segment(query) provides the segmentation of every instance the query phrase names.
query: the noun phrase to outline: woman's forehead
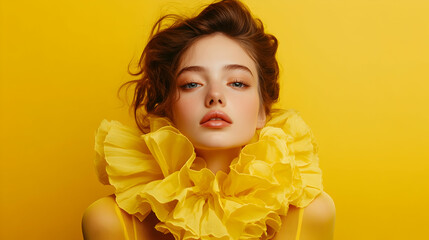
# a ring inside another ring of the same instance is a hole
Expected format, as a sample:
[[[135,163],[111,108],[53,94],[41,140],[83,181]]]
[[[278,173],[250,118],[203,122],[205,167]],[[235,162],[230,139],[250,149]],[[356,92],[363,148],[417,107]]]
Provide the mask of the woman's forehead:
[[[216,33],[202,37],[193,43],[184,53],[181,58],[176,76],[185,69],[194,67],[199,70],[204,69],[208,71],[216,71],[236,69],[240,70],[248,70],[252,76],[257,76],[256,65],[254,61],[240,44],[235,40],[220,33]]]

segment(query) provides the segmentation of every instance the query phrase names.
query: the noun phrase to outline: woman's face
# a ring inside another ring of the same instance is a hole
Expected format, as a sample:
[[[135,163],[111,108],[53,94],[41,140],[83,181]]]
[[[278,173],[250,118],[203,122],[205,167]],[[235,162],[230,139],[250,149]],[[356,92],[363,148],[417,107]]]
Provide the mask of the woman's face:
[[[172,106],[173,120],[179,130],[192,142],[196,149],[204,149],[208,150],[219,149],[227,149],[240,147],[248,143],[253,136],[257,128],[262,128],[265,123],[265,115],[258,91],[259,87],[256,65],[242,47],[234,40],[220,33],[215,33],[198,39],[182,56],[176,77],[176,100]]]

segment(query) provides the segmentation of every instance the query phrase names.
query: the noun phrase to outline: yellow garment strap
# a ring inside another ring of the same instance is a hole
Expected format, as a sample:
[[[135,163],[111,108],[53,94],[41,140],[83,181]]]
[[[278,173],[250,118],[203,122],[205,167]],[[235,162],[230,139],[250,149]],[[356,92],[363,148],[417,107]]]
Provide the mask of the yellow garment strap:
[[[123,229],[124,235],[125,240],[129,240],[129,238],[127,230],[124,219],[123,218],[122,214],[117,204],[115,204],[115,211],[118,218],[121,224]]]
[[[298,225],[296,235],[296,240],[299,240],[301,231],[302,223],[303,218],[304,208],[299,208],[299,214]]]
[[[137,234],[136,223],[135,219],[137,218],[134,216],[132,216],[133,227],[134,233],[134,239],[137,240]]]

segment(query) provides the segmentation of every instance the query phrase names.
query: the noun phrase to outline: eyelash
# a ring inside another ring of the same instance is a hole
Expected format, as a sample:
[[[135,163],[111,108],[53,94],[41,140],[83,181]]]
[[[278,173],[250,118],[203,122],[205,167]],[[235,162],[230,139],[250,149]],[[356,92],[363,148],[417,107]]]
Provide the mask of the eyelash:
[[[243,82],[236,79],[236,80],[233,81],[235,82],[229,83],[230,86],[240,88],[245,88],[249,86]],[[241,85],[239,86],[237,86],[237,83]]]
[[[202,86],[202,84],[195,82],[189,82],[180,86],[181,89],[188,90]],[[249,86],[243,82],[238,80],[233,80],[235,81],[228,84],[228,85],[235,88],[245,88]]]
[[[201,84],[194,82],[188,82],[190,83],[185,83],[185,84],[180,86],[180,88],[185,89],[183,90],[187,90],[192,89],[197,87],[197,85],[201,85]],[[192,85],[194,86],[191,86]]]

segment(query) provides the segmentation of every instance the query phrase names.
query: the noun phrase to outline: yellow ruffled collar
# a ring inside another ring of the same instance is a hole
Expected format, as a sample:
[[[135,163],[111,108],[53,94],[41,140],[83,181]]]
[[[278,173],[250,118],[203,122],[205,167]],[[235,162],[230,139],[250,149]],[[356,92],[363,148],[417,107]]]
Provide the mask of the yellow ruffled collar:
[[[154,212],[160,221],[156,226],[157,230],[166,233],[170,232],[178,239],[271,239],[281,224],[280,215],[286,215],[290,204],[300,207],[306,207],[322,190],[321,172],[318,166],[317,147],[310,129],[294,110],[279,110],[274,112],[264,128],[257,131],[251,142],[243,148],[239,156],[232,161],[229,174],[219,171],[216,175],[206,168],[203,159],[197,157],[190,141],[175,128],[167,118],[150,118],[151,133],[143,134],[136,129],[127,127],[117,122],[104,120],[97,131],[95,149],[97,154],[95,161],[100,182],[115,186],[116,201],[121,208],[143,220],[150,211]]]

